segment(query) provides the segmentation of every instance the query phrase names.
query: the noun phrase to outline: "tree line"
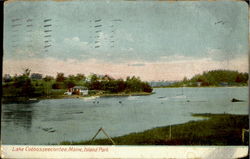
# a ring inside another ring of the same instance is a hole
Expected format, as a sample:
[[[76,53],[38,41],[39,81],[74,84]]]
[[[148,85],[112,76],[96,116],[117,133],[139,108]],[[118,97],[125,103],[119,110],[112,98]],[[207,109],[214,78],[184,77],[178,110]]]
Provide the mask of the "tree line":
[[[23,74],[19,75],[11,76],[9,74],[5,74],[3,78],[3,95],[10,96],[25,96],[32,97],[43,96],[54,91],[51,90],[55,90],[54,92],[58,92],[56,90],[66,90],[75,86],[84,86],[91,90],[100,90],[109,93],[118,93],[123,92],[127,93],[132,92],[152,92],[152,88],[147,82],[143,82],[139,77],[132,76],[125,79],[119,78],[121,79],[115,79],[108,75],[103,75],[91,74],[88,78],[83,74],[70,75],[66,76],[62,73],[57,73],[56,77],[45,75],[47,76],[37,73],[31,73],[31,69],[25,69]]]
[[[169,86],[243,86],[248,85],[248,80],[249,76],[248,73],[244,72],[246,73],[236,71],[228,70],[213,70],[209,71],[206,71],[201,74],[198,74],[189,79],[188,80],[185,76],[184,79],[181,81],[173,84]]]

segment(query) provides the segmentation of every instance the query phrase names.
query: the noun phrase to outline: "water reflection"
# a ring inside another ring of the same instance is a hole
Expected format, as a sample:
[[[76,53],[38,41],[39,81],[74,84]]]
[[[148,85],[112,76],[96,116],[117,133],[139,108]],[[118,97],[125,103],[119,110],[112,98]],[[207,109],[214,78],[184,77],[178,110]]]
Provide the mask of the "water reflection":
[[[172,125],[186,122],[199,119],[190,115],[193,113],[220,113],[243,114],[247,114],[248,110],[247,102],[238,102],[232,103],[230,99],[235,98],[248,101],[248,87],[242,88],[186,88],[183,96],[177,96],[179,89],[172,88],[170,89],[155,89],[155,94],[148,96],[113,97],[93,99],[56,99],[42,100],[38,103],[26,104],[3,104],[1,125],[2,141],[3,144],[41,144],[58,143],[62,141],[73,141],[90,140],[101,126],[107,131],[111,137],[119,136],[133,132],[140,132],[150,128],[168,125]]]
[[[7,106],[9,107],[4,107],[6,108],[2,110],[2,121],[8,123],[6,124],[10,124],[17,125],[23,127],[27,129],[30,129],[32,125],[33,109],[32,105],[30,104],[11,104]]]

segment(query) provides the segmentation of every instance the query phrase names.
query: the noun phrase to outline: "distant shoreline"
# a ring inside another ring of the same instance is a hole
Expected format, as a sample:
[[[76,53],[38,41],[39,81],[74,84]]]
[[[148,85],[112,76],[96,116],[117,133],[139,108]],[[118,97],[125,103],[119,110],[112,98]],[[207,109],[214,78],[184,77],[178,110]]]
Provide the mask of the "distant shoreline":
[[[78,95],[58,95],[35,97],[34,98],[30,97],[31,98],[25,97],[10,97],[12,96],[6,97],[2,97],[2,100],[3,104],[21,103],[33,103],[37,102],[41,100],[52,99],[74,99],[79,98],[83,99],[93,97],[114,97],[131,96],[145,96],[154,94],[154,92],[149,93],[145,92],[133,92],[129,93],[112,93],[102,94],[88,95],[84,96]]]
[[[37,102],[41,100],[50,99],[71,99],[80,98],[82,99],[92,97],[113,97],[132,96],[146,96],[151,95],[156,93],[154,91],[149,93],[147,92],[136,92],[124,93],[126,92],[118,93],[110,93],[96,94],[83,96],[79,95],[63,95],[65,94],[59,95],[42,96],[38,97],[25,97],[7,96],[2,96],[2,102],[3,104],[24,103],[33,103]],[[152,87],[155,88],[165,88],[163,89],[172,88],[236,88],[249,87],[247,86],[199,86],[201,87],[193,86],[188,86],[184,87]]]
[[[88,95],[84,96],[78,95],[63,95],[48,97],[41,97],[41,99],[65,99],[70,98],[68,99],[73,98],[71,99],[77,98],[81,98],[85,99],[83,98],[96,97],[113,97],[128,96],[145,96],[154,94],[155,93],[140,92],[137,92],[133,93],[113,93],[115,94],[110,93],[104,94]]]
[[[154,88],[231,88],[244,87],[248,87],[248,85],[244,85],[246,86],[158,86],[160,87],[156,86],[157,87],[151,87]]]

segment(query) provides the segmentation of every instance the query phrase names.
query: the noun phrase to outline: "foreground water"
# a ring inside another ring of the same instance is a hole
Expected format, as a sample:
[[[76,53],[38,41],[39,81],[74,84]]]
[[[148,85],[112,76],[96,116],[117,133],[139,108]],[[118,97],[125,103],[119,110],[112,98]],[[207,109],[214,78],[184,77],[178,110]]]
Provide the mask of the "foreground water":
[[[173,124],[185,123],[191,120],[198,120],[199,118],[190,116],[193,113],[219,113],[242,114],[248,114],[248,87],[226,87],[224,88],[162,88],[154,89],[155,94],[148,96],[111,97],[105,97],[93,99],[89,98],[83,99],[56,99],[42,100],[38,103],[26,104],[2,104],[1,132],[2,138],[2,144],[57,144],[62,141],[73,141],[90,140],[101,126],[111,137],[119,136],[133,132],[139,132],[151,128]],[[231,102],[232,97],[246,101],[244,102]],[[101,132],[98,138],[103,138],[104,136]]]

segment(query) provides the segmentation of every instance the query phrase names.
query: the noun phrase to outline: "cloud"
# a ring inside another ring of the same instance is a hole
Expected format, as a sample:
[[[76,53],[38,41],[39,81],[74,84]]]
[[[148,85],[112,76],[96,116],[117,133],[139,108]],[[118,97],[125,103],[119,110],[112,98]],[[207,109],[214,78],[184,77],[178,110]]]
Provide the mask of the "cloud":
[[[70,38],[65,38],[63,41],[62,47],[63,46],[67,48],[69,49],[67,50],[77,50],[75,49],[81,50],[85,50],[89,48],[89,43],[85,41],[81,41],[79,37],[74,37]]]
[[[116,36],[119,36],[121,40],[124,40],[128,42],[134,42],[135,41],[133,35],[125,30],[123,29],[119,29],[118,31],[117,29],[117,33],[118,35]]]
[[[116,78],[124,78],[127,76],[139,76],[143,80],[149,81],[156,80],[181,80],[185,76],[189,78],[204,71],[219,69],[224,69],[237,70],[241,72],[248,72],[248,60],[247,56],[243,56],[227,61],[216,61],[208,58],[198,59],[190,59],[175,61],[156,61],[152,62],[142,61],[130,61],[126,63],[114,63],[96,59],[90,59],[83,61],[75,59],[59,60],[60,59],[50,58],[43,59],[35,58],[30,58],[29,60],[19,59],[21,60],[12,59],[8,59],[3,61],[3,73],[6,74],[6,73],[14,75],[15,74],[19,74],[23,72],[24,68],[30,68],[34,72],[55,76],[59,72],[64,72],[66,75],[79,73],[83,73],[87,75],[91,73],[104,74],[108,74]],[[130,67],[132,66],[141,66],[139,67]]]
[[[128,66],[145,66],[145,64],[143,63],[136,63],[132,64],[128,64]]]
[[[73,37],[72,40],[76,42],[79,42],[80,41],[79,37]]]
[[[186,56],[182,55],[171,55],[169,56],[162,56],[160,57],[160,61],[169,61],[167,62],[176,61],[182,61],[191,60],[195,58],[195,57]]]
[[[223,49],[217,48],[207,48],[206,51],[206,57],[211,58],[211,59],[221,61],[230,60],[240,57],[238,56],[242,56],[247,55],[247,50],[244,50],[243,46],[240,44],[238,45],[237,46],[237,50],[234,52],[233,53],[230,49],[229,51]]]
[[[220,50],[222,49],[207,48],[207,57],[209,57],[216,60],[222,60],[222,61],[229,58],[231,58],[229,59],[233,58],[228,55],[230,53],[225,53],[227,52]]]
[[[25,48],[27,49],[20,49],[16,50],[16,54],[19,56],[33,57],[36,55],[34,51],[30,51],[32,50]]]

